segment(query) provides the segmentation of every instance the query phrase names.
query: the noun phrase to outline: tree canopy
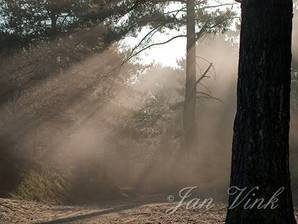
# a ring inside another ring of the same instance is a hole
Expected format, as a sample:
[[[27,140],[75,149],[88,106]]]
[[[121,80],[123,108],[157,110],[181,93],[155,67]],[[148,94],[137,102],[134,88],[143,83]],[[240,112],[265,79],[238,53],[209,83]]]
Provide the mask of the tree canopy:
[[[156,32],[163,32],[169,29],[174,29],[179,30],[186,25],[186,8],[184,0],[177,0],[173,1],[163,0],[152,0],[148,1],[138,0],[123,0],[119,1],[113,0],[46,0],[39,1],[33,0],[0,0],[0,15],[1,19],[0,28],[0,36],[1,44],[0,49],[7,48],[23,46],[34,41],[47,40],[54,38],[61,34],[70,32],[79,28],[86,28],[94,26],[98,24],[103,24],[108,31],[103,39],[108,43],[119,40],[127,35],[136,35],[142,27],[148,27],[152,30],[148,34],[145,39],[152,37]],[[198,38],[203,34],[207,32],[213,32],[224,31],[229,25],[234,14],[231,9],[221,10],[219,5],[212,5],[208,4],[207,0],[196,1],[196,21],[198,29]],[[234,4],[223,4],[227,6]],[[176,4],[174,8],[172,4]]]

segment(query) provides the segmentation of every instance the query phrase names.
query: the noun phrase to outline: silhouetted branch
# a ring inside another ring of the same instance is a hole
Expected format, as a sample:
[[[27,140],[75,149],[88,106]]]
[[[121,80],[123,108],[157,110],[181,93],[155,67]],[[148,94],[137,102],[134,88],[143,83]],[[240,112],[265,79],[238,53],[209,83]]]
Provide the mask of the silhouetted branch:
[[[163,45],[169,43],[174,40],[178,38],[186,37],[186,35],[178,35],[176,36],[175,36],[167,40],[167,41],[155,43],[147,46],[140,50],[135,53],[126,59],[124,62],[125,63],[129,61],[134,57],[138,55],[142,52],[146,50],[155,46]]]
[[[198,97],[196,98],[202,98],[213,99],[222,103],[224,102],[219,98],[215,97],[210,94],[204,92],[198,91],[197,90],[197,94],[201,94],[196,96]]]
[[[206,70],[202,75],[196,82],[195,85],[195,89],[196,87],[203,79],[207,77],[208,72],[209,72],[213,65],[211,62],[210,64]]]

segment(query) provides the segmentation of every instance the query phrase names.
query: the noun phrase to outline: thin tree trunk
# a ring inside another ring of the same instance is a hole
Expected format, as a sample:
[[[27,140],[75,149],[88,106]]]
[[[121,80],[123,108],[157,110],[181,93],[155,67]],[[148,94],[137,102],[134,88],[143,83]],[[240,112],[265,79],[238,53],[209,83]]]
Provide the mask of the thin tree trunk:
[[[196,52],[195,29],[195,0],[188,0],[186,4],[187,4],[187,57],[186,78],[185,101],[183,118],[184,124],[184,135],[185,145],[187,148],[191,148],[193,146],[196,134],[196,123],[195,125],[196,117],[196,59]]]
[[[260,187],[254,191],[255,195],[251,194],[244,201],[234,208],[231,207],[239,195],[239,189],[234,188],[230,193],[229,203],[230,207],[226,220],[226,224],[292,224],[296,223],[293,211],[289,166],[289,133],[290,111],[291,57],[292,7],[292,0],[242,0],[242,17],[239,68],[237,113],[234,126],[234,135],[232,163],[231,187],[237,187],[241,189],[247,188],[246,194],[255,187]],[[263,198],[267,201],[280,189],[285,189],[278,197],[277,208],[264,207],[260,209],[253,207],[245,210],[244,206],[250,199]],[[244,200],[244,193],[240,198]]]
[[[57,15],[53,12],[52,11],[50,16],[51,20],[51,34],[53,35],[57,33]]]

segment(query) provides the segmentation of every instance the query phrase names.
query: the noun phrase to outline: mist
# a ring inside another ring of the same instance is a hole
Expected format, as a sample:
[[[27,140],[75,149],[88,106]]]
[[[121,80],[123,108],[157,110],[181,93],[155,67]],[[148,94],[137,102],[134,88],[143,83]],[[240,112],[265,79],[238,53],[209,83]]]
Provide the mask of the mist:
[[[210,194],[224,200],[229,178],[233,123],[236,105],[236,88],[238,53],[238,47],[225,40],[225,35],[213,35],[204,38],[198,45],[197,54],[197,66],[200,75],[206,70],[210,62],[213,66],[209,76],[199,84],[199,90],[214,98],[198,98],[197,128],[198,132],[196,150],[192,156],[192,160],[184,164],[177,159],[177,155],[187,149],[181,149],[182,109],[174,106],[182,102],[185,78],[182,58],[180,68],[165,67],[157,64],[138,72],[139,66],[131,64],[121,68],[116,67],[122,62],[116,49],[111,48],[95,54],[80,62],[61,69],[48,77],[28,82],[27,86],[15,96],[2,103],[1,108],[2,123],[12,147],[22,162],[30,164],[25,176],[37,167],[47,167],[68,177],[75,188],[83,183],[92,183],[99,180],[106,185],[99,187],[95,184],[90,191],[102,197],[102,191],[107,191],[109,196],[106,198],[122,195],[121,189],[129,189],[139,194],[170,192],[183,185],[192,184],[198,186],[202,194]],[[22,60],[23,64],[27,59],[20,55],[5,60]],[[36,49],[29,50],[29,56],[33,59]],[[295,131],[292,130],[292,139],[295,139]],[[10,64],[6,63],[6,68],[10,71]],[[114,189],[120,188],[119,193]],[[55,60],[60,60],[58,55]],[[147,125],[146,116],[149,120]],[[82,196],[86,201],[86,196]]]

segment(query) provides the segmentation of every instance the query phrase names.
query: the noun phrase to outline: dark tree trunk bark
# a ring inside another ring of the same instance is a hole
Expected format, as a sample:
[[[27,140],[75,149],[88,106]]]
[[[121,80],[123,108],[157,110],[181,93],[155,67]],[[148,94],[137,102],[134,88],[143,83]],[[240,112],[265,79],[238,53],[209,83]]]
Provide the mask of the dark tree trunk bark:
[[[186,4],[187,4],[187,54],[186,77],[185,101],[183,119],[184,125],[184,134],[185,148],[189,148],[193,147],[196,134],[196,47],[195,24],[195,0],[188,0]]]
[[[292,6],[292,0],[242,0],[242,17],[239,67],[237,112],[234,127],[234,134],[232,164],[231,185],[242,189],[247,188],[246,192],[258,186],[260,190],[255,190],[255,195],[251,195],[235,208],[229,208],[226,222],[228,224],[292,224],[296,223],[293,211],[289,166],[289,138],[290,104],[291,64]],[[269,207],[261,209],[254,208],[250,209],[244,209],[244,204],[248,202],[249,198],[263,198],[267,201],[281,188],[285,189],[278,197],[278,207],[273,210]],[[239,193],[231,195],[236,192],[234,188],[234,192],[230,192],[229,205],[232,205]]]

